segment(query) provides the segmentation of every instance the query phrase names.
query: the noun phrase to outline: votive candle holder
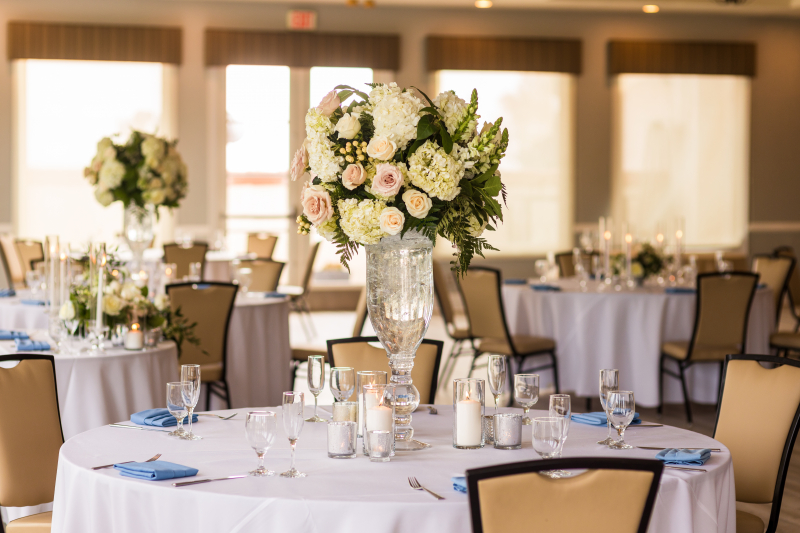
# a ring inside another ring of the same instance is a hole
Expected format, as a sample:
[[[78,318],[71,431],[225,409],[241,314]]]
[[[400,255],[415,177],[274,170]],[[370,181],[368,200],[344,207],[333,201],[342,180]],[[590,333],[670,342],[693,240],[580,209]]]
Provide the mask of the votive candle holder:
[[[390,431],[380,430],[367,430],[366,439],[369,445],[369,457],[371,462],[388,462],[393,452],[394,444],[394,430]]]
[[[327,445],[329,458],[344,459],[356,458],[357,442],[356,421],[329,421],[327,424]]]
[[[493,416],[493,426],[494,448],[507,450],[520,449],[522,445],[522,437],[523,415],[516,413],[500,413]]]
[[[485,409],[485,380],[470,378],[453,380],[453,407],[455,415],[453,419],[453,447],[460,449],[478,449],[484,447],[483,417]]]

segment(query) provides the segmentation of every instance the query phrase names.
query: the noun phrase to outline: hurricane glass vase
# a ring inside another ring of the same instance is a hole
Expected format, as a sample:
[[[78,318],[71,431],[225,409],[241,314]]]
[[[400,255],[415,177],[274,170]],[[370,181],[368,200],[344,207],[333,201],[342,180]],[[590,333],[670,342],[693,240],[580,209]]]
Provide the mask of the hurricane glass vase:
[[[396,450],[417,450],[430,446],[413,438],[414,432],[411,426],[412,413],[419,405],[420,397],[411,377],[415,354],[429,326],[434,303],[432,260],[432,242],[420,233],[408,231],[403,238],[399,235],[384,237],[379,243],[366,246],[367,258],[367,301],[369,316],[376,334],[387,353],[391,370],[390,383],[395,385],[395,432]]]
[[[142,265],[144,251],[149,247],[155,236],[156,218],[155,206],[147,204],[144,208],[132,203],[125,208],[124,215],[124,227],[123,231],[124,237],[130,248],[133,254],[134,269],[140,269]]]

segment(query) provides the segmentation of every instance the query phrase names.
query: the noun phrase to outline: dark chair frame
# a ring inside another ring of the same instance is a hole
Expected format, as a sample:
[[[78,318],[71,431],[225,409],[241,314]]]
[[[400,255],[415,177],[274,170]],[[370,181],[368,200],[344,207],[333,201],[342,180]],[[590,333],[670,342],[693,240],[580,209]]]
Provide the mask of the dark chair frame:
[[[35,241],[28,239],[15,239],[14,242],[15,248],[17,252],[20,256],[19,258],[23,268],[23,278],[27,271],[27,267],[34,271],[36,268],[36,264],[44,261],[45,256],[44,249],[44,243],[41,241]],[[16,247],[21,243],[26,244],[33,243],[38,244],[40,248],[41,252],[41,258],[37,259],[31,259],[28,266],[26,267],[19,251]]]
[[[230,322],[233,310],[235,306],[236,292],[234,292],[234,297],[231,304],[226,318],[223,342],[222,365],[221,380],[214,382],[205,382],[206,388],[206,409],[210,409],[210,402],[212,393],[222,400],[226,402],[227,408],[231,410],[230,392],[227,380],[227,354],[228,338]],[[238,291],[238,286],[232,283],[218,282],[183,282],[166,285],[165,290],[168,296],[170,296],[170,291],[175,288],[190,287],[195,285],[232,287],[236,291]]]
[[[209,246],[207,242],[203,241],[193,241],[190,248],[196,246],[205,247],[205,249],[201,263],[201,281],[205,281],[205,270],[207,261],[206,256],[209,250]],[[164,253],[163,262],[168,263],[167,258],[167,247],[183,248],[182,244],[173,242],[171,243],[167,243],[163,245],[163,249]]]
[[[661,461],[648,459],[629,459],[598,457],[580,457],[529,461],[491,466],[482,468],[466,470],[466,478],[473,533],[483,533],[478,488],[479,481],[486,479],[520,474],[535,473],[551,470],[574,469],[631,470],[653,473],[653,478],[642,513],[638,533],[646,533],[650,521],[664,466]]]
[[[800,430],[800,406],[798,406],[789,430],[781,457],[777,474],[774,494],[772,502],[770,517],[765,533],[775,533],[778,525],[785,483],[793,448]],[[724,364],[722,382],[718,399],[718,404],[721,408],[728,363],[733,360],[752,361],[776,365],[790,365],[800,369],[800,361],[768,355],[732,354],[726,357]],[[715,438],[719,419],[720,409],[718,409],[715,421],[714,436]]]
[[[471,352],[473,356],[470,369],[474,370],[478,352],[475,342],[475,338],[471,332],[471,323],[468,328],[469,336],[462,339],[457,339],[453,337],[447,327],[447,321],[445,320],[445,329],[447,334],[454,342],[453,346],[445,361],[441,376],[439,378],[439,384],[449,379],[453,372],[458,358],[463,355],[467,355]],[[445,319],[445,308],[443,302],[443,298],[449,298],[446,287],[440,287],[434,282],[434,290],[435,298],[439,306],[443,319]],[[463,309],[466,313],[466,305],[460,285],[456,280],[456,290],[461,300]],[[470,342],[470,347],[463,347],[466,342]],[[470,315],[466,314],[468,320]]]
[[[307,299],[309,292],[310,285],[313,274],[313,269],[321,242],[311,244],[307,258],[306,269],[303,274],[302,287],[302,292],[299,294],[289,294],[290,311],[299,313],[299,318],[307,337],[310,342],[316,335],[316,329],[313,323],[311,310]]]
[[[665,353],[661,353],[659,365],[659,403],[657,410],[659,417],[663,412],[664,375],[668,375],[681,381],[686,413],[688,422],[693,423],[691,405],[685,374],[687,369],[694,364],[720,364],[720,380],[718,394],[721,390],[724,367],[724,360],[718,361],[692,361],[692,355],[699,325],[702,279],[713,277],[742,276],[755,278],[745,313],[742,337],[740,345],[740,353],[744,353],[746,342],[750,311],[758,283],[759,275],[751,272],[726,272],[722,273],[714,272],[697,275],[696,289],[695,316],[692,335],[687,350],[687,357],[682,360],[676,359]],[[666,368],[665,363],[668,359],[676,362],[678,366],[678,373]]]
[[[789,282],[796,266],[796,260],[793,258],[785,256],[781,256],[774,254],[754,254],[751,263],[751,271],[754,266],[756,258],[771,259],[785,259],[790,261],[790,266],[789,268],[778,298],[778,302],[775,317],[776,330],[780,322],[781,313],[783,305],[784,298],[788,292],[789,286]]]
[[[2,271],[0,274],[4,275],[9,290],[14,291],[15,285],[12,276],[7,258],[5,252],[0,245],[0,268]]]
[[[797,306],[800,306],[800,300],[795,301],[795,298],[800,299],[800,294],[793,294],[791,290],[791,286],[790,282],[791,278],[791,272],[788,280],[787,278],[787,288],[786,293],[791,313],[794,318],[796,323],[794,331],[799,333],[800,329],[800,314],[798,314]],[[779,246],[773,250],[772,257],[789,257],[785,255],[781,255],[781,252],[788,252],[794,255],[794,251],[792,247],[788,246]],[[799,268],[797,262],[796,258],[792,257],[795,261],[795,268]]]
[[[572,251],[567,252],[562,252],[555,254],[555,260],[559,270],[559,275],[564,278],[564,273],[559,260],[560,257],[570,256],[574,255]],[[588,256],[590,259],[590,266],[589,273],[593,275],[594,273],[591,268],[591,258],[596,256],[599,257],[599,252],[595,250],[589,253],[581,250],[581,257]]]
[[[437,353],[433,369],[429,399],[431,404],[435,404],[435,398],[438,387],[438,379],[439,369],[443,352],[444,342],[442,341],[430,339],[423,339],[421,344],[435,345],[437,349]],[[356,337],[327,340],[327,355],[330,366],[332,367],[336,366],[333,354],[333,346],[338,344],[361,343],[380,343],[379,339],[375,336],[369,337],[364,337],[360,336]]]

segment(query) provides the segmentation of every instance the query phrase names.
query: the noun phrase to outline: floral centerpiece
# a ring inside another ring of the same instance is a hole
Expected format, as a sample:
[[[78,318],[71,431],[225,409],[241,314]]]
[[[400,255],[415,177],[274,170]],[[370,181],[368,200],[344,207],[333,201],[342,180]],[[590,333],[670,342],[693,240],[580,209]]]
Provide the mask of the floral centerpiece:
[[[307,234],[313,226],[321,236],[336,244],[342,264],[346,266],[361,245],[377,244],[383,238],[415,230],[434,242],[437,236],[447,239],[456,249],[453,269],[463,275],[474,255],[493,248],[482,236],[485,229],[494,230],[498,220],[502,221],[502,209],[497,197],[506,195],[498,168],[508,145],[508,130],[501,130],[502,118],[478,130],[478,92],[473,90],[470,101],[466,102],[450,91],[441,93],[433,100],[419,90],[424,102],[413,93],[393,84],[372,84],[369,94],[345,85],[338,86],[305,115],[307,139],[294,156],[291,168],[293,181],[308,172],[311,178],[302,191],[303,214],[298,219],[300,233]]]
[[[632,257],[631,268],[632,276],[637,279],[646,279],[660,273],[664,267],[665,257],[654,247],[648,243],[643,243],[636,254]],[[611,256],[611,264],[612,274],[618,276],[625,272],[625,266],[626,258],[624,253],[619,253]]]

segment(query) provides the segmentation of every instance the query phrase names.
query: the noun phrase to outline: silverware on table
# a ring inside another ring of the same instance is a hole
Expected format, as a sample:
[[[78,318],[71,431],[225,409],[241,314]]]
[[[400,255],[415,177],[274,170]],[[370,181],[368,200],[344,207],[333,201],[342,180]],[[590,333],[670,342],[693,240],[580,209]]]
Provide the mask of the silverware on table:
[[[114,463],[107,465],[97,466],[99,467],[93,467],[92,470],[96,470],[108,468],[112,467],[116,464],[126,464],[131,463],[136,461],[126,461],[124,462]],[[161,457],[162,453],[161,455],[160,453],[143,462],[152,462],[157,460]]]
[[[698,468],[685,467],[679,466],[669,465],[665,465],[665,468],[670,469],[674,469],[687,471],[700,472],[707,472],[707,470]]]
[[[236,475],[220,478],[206,479],[184,482],[173,483],[173,486],[178,487],[186,486],[190,485],[206,483],[210,482],[248,477],[248,474],[244,474],[240,475]]]
[[[687,447],[674,446],[670,447],[662,446],[636,446],[637,448],[651,450],[677,449],[699,450],[706,449],[701,447],[691,447],[685,448]],[[712,452],[721,452],[721,449],[717,448],[707,448]]]
[[[663,427],[663,424],[662,424],[641,423],[643,424],[635,424],[637,425],[632,424],[628,426],[627,426],[626,430],[629,429],[635,428],[652,427]]]
[[[225,417],[220,415],[209,413],[194,413],[198,416],[205,416],[218,418],[222,420],[229,420],[235,417],[239,413],[235,413],[229,416]]]
[[[433,406],[431,405],[427,406],[427,407],[431,415],[436,415],[438,414],[438,410]]]
[[[415,477],[409,477],[408,480],[411,487],[415,490],[423,490],[427,492],[433,496],[438,500],[443,500],[445,498],[437,494],[426,488],[419,483]]]
[[[152,431],[163,432],[170,432],[170,430],[166,430],[151,428],[147,428],[143,427],[111,423],[113,424],[109,424],[109,427],[124,428],[138,430]]]

